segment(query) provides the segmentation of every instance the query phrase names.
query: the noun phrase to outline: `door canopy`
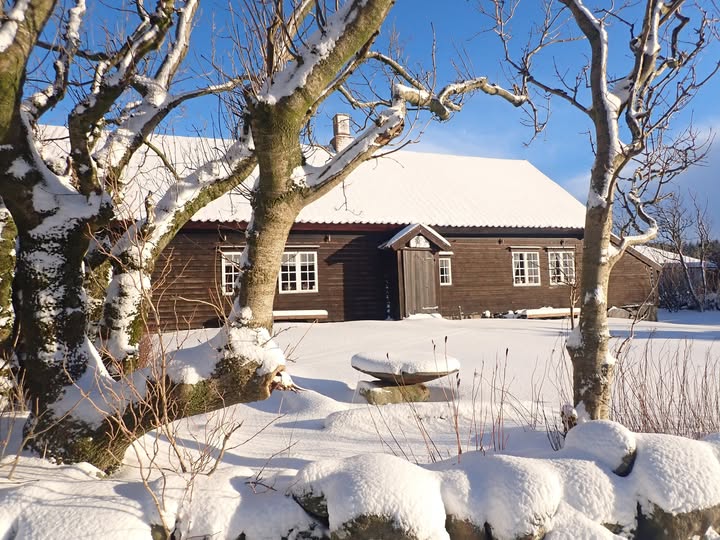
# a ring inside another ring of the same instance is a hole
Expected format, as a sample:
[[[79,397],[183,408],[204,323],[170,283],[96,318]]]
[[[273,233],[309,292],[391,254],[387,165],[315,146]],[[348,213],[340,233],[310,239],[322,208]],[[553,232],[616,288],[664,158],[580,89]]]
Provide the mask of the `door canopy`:
[[[432,244],[440,251],[449,250],[452,246],[446,239],[431,227],[423,224],[411,224],[402,229],[390,239],[379,246],[382,249],[391,249],[395,251],[407,248],[431,249]]]

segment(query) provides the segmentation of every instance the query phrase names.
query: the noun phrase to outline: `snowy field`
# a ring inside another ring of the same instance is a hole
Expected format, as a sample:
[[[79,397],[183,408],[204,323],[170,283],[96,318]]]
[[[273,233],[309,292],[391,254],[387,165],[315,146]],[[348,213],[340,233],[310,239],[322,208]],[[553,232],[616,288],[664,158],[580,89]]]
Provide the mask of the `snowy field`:
[[[160,435],[149,435],[126,454],[125,466],[110,478],[100,479],[90,465],[55,466],[39,459],[14,455],[20,440],[21,422],[2,418],[0,442],[5,441],[4,458],[0,465],[0,539],[149,538],[150,524],[164,523],[182,538],[236,538],[243,532],[246,539],[293,537],[293,532],[307,527],[310,518],[285,494],[335,466],[351,468],[375,467],[374,458],[306,469],[300,481],[296,471],[318,460],[334,460],[367,453],[389,454],[422,466],[403,475],[404,461],[390,462],[391,471],[378,469],[419,515],[402,518],[428,520],[436,513],[430,500],[417,499],[423,481],[456,474],[444,460],[478,473],[488,464],[496,450],[512,456],[553,456],[545,424],[555,425],[558,409],[570,395],[570,375],[563,345],[568,332],[569,320],[450,320],[425,318],[408,320],[276,325],[276,341],[286,352],[290,374],[302,392],[277,392],[267,401],[231,407],[222,413],[186,419]],[[372,407],[356,392],[360,382],[370,379],[350,366],[351,356],[360,352],[433,361],[442,369],[446,355],[460,360],[460,373],[430,383],[430,402]],[[649,342],[657,361],[675,362],[673,352],[680,350],[697,367],[720,359],[720,312],[705,313],[661,313],[662,323],[640,323],[632,329],[633,339],[624,346],[621,362],[634,362],[645,356]],[[357,494],[351,507],[336,508],[336,515],[351,515],[379,504],[357,484],[325,487],[324,491],[345,490],[345,498]],[[598,519],[632,520],[619,509],[623,498],[616,493],[608,508],[592,510]],[[632,333],[629,321],[613,320],[611,326],[616,348]],[[652,498],[660,488],[649,488],[648,499],[680,512],[687,501],[666,493],[660,503]],[[701,504],[720,503],[720,485],[696,495]],[[429,524],[417,530],[420,538],[445,538]],[[195,344],[208,329],[182,337],[183,348]],[[230,436],[220,460],[223,435],[233,425],[240,426]],[[635,485],[628,491],[615,485],[612,490],[634,496],[644,490]],[[507,534],[521,532],[523,523],[505,523]],[[720,453],[710,443],[699,443],[698,452]],[[492,486],[492,475],[508,463],[502,461],[482,481]],[[466,504],[454,503],[457,514],[470,515]],[[660,444],[638,436],[638,446]],[[395,505],[397,520],[404,516],[401,503]],[[571,519],[570,530],[581,526],[565,513],[565,519]],[[590,524],[586,537],[596,537]]]

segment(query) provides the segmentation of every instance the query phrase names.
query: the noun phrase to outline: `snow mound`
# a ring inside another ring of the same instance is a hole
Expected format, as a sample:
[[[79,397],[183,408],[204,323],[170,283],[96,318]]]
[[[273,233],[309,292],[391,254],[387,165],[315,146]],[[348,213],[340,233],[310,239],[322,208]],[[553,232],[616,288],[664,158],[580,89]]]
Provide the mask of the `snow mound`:
[[[440,491],[440,476],[433,472],[425,470],[400,458],[382,454],[367,454],[344,459],[315,462],[302,469],[297,475],[297,483],[292,489],[293,495],[298,498],[324,496],[327,506],[331,531],[339,531],[343,525],[360,516],[373,516],[390,517],[397,527],[410,533],[419,540],[433,540],[450,539],[445,527],[446,517]]]
[[[272,339],[268,331],[263,328],[233,327],[228,326],[223,328],[211,339],[194,346],[176,350],[170,356],[165,368],[168,376],[175,382],[187,384],[196,384],[211,377],[216,367],[219,359],[218,352],[228,348],[232,353],[249,361],[259,364],[258,375],[262,375],[273,372],[280,366],[285,365],[285,359],[282,350]]]
[[[462,455],[462,461],[443,472],[442,494],[447,513],[459,519],[470,521],[481,528],[485,522],[492,525],[494,537],[505,538],[534,537],[546,529],[550,520],[557,510],[563,495],[561,477],[549,463],[539,460],[507,456],[486,456],[478,451]]]
[[[637,436],[637,456],[631,476],[635,480],[637,492],[668,513],[679,513],[688,512],[694,509],[711,507],[720,504],[720,464],[714,444],[670,435],[644,434]]]
[[[569,454],[579,453],[582,457],[591,457],[598,463],[606,466],[613,471],[621,467],[624,463],[636,450],[636,442],[635,435],[621,424],[605,420],[598,420],[579,424],[568,432],[565,440],[564,453]]]

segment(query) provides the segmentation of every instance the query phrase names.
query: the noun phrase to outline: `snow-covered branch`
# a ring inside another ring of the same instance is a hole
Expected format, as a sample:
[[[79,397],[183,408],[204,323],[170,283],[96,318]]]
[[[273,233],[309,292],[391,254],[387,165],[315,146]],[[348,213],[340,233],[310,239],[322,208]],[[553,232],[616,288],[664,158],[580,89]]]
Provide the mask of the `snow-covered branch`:
[[[616,93],[622,108],[628,107],[625,113],[625,119],[631,134],[632,141],[628,146],[627,151],[635,153],[642,151],[644,140],[647,135],[643,126],[647,103],[643,103],[647,89],[658,75],[660,68],[657,63],[660,51],[659,36],[661,20],[668,20],[664,17],[666,9],[678,10],[682,2],[675,1],[668,4],[661,0],[656,0],[647,4],[641,34],[631,42],[631,50],[635,56],[635,60],[632,71],[616,86],[620,91]]]
[[[386,145],[401,132],[404,126],[406,111],[405,100],[396,100],[395,104],[381,113],[375,123],[361,134],[346,147],[331,158],[329,162],[322,166],[316,167],[306,165],[295,171],[293,177],[297,185],[310,188],[306,198],[308,203],[325,194],[345,178],[363,162],[370,158],[378,149]]]
[[[607,69],[608,37],[602,21],[594,16],[581,0],[559,0],[569,8],[582,33],[587,37],[592,51],[592,56],[590,66],[590,81],[592,93],[592,112],[600,129],[613,140],[609,141],[616,151],[618,146],[616,122],[619,109],[618,99],[609,93],[607,83]],[[554,94],[563,97],[562,92]]]
[[[271,105],[294,95],[299,100],[297,107],[304,112],[313,103],[307,103],[308,96],[321,96],[335,79],[347,61],[349,49],[356,53],[373,40],[376,34],[371,32],[368,40],[366,29],[378,26],[378,22],[383,20],[393,3],[388,0],[349,0],[340,6],[315,33],[297,47],[298,60],[288,63],[280,70],[269,75],[257,93],[256,100]]]
[[[418,90],[425,90],[425,85],[421,82],[408,71],[407,68],[394,59],[385,54],[374,51],[367,52],[367,58],[376,60],[388,66],[392,71],[395,74],[402,78],[413,87]]]
[[[632,192],[627,194],[627,198],[633,203],[636,216],[642,220],[647,226],[642,233],[633,235],[624,235],[616,249],[609,257],[609,266],[612,268],[620,259],[628,248],[633,246],[646,244],[655,238],[658,233],[658,227],[657,220],[648,214],[643,203],[635,193]]]
[[[64,96],[67,88],[69,73],[74,57],[80,46],[80,28],[86,11],[85,0],[75,0],[75,6],[67,11],[67,18],[62,35],[62,44],[58,46],[59,50],[58,58],[54,62],[55,80],[44,89],[35,93],[24,102],[24,111],[36,121],[41,115],[55,106]]]
[[[453,98],[479,90],[492,95],[498,95],[518,107],[526,103],[528,97],[516,95],[496,85],[489,84],[486,77],[482,77],[447,85],[436,95],[416,80],[417,88],[395,83],[392,90],[393,98],[392,105],[379,114],[373,125],[362,133],[346,147],[332,157],[328,163],[318,167],[306,165],[297,168],[293,173],[293,178],[297,186],[311,188],[306,197],[309,202],[325,193],[348,175],[360,164],[368,159],[380,148],[390,143],[403,129],[408,105],[429,110],[441,120],[448,120],[452,113],[461,110],[461,104],[454,102]]]
[[[163,88],[168,89],[175,75],[186,55],[189,48],[190,38],[194,16],[199,4],[199,0],[187,0],[184,7],[179,11],[174,42],[171,46],[155,76],[155,80],[158,85]]]
[[[176,108],[188,100],[211,94],[216,94],[232,90],[243,82],[244,78],[236,78],[217,84],[173,94],[170,89],[173,79],[189,48],[193,18],[197,10],[199,0],[187,0],[182,8],[177,9],[178,19],[174,42],[170,45],[161,65],[153,76],[134,75],[129,82],[142,97],[139,101],[130,103],[121,116],[118,127],[110,133],[100,148],[92,156],[107,178],[113,179],[114,195],[116,200],[123,199],[122,184],[118,180],[123,177],[123,172],[133,155],[155,130],[162,120]]]
[[[135,352],[135,347],[128,342],[133,337],[131,329],[140,315],[144,301],[151,291],[150,278],[158,255],[168,244],[180,227],[202,207],[240,184],[250,175],[256,164],[251,141],[249,137],[234,143],[220,158],[209,161],[184,178],[180,179],[165,192],[144,218],[139,219],[127,229],[111,250],[114,272],[106,295],[99,348],[118,361]]]
[[[87,193],[100,188],[92,153],[99,133],[103,126],[103,119],[131,83],[137,67],[147,54],[157,49],[161,46],[172,23],[175,7],[175,0],[158,0],[154,14],[143,19],[121,49],[111,56],[109,60],[99,62],[96,67],[94,81],[90,93],[76,105],[69,117],[68,123],[73,167],[77,182],[82,192]]]

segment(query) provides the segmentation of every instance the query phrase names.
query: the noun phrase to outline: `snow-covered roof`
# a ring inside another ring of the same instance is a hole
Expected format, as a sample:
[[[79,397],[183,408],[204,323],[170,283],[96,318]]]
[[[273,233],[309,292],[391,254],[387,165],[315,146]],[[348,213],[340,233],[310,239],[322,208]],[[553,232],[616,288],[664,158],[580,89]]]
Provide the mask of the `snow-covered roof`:
[[[391,224],[404,225],[420,223],[429,226],[464,227],[563,228],[582,229],[584,225],[585,207],[564,189],[527,161],[427,153],[403,150],[370,160],[358,167],[343,183],[301,211],[296,222],[318,224]],[[128,186],[125,202],[127,215],[141,212],[147,194],[161,196],[175,180],[154,151],[143,146],[132,159],[124,175]],[[185,176],[201,163],[218,158],[231,142],[220,139],[161,135],[153,135],[152,142],[172,163],[179,176]],[[193,222],[242,222],[250,219],[250,204],[243,192],[247,193],[247,189],[239,189],[214,201],[193,216]],[[44,125],[45,151],[60,158],[67,154],[67,128]],[[313,165],[323,165],[331,155],[321,147],[306,149],[306,160]],[[244,185],[251,187],[255,180],[252,176]]]
[[[361,165],[345,182],[301,211],[297,223],[362,224],[408,224],[421,223],[432,226],[463,227],[560,228],[583,229],[585,210],[584,205],[527,161],[450,155],[405,151],[399,151],[383,157],[373,159]],[[240,194],[231,193],[206,206],[191,219],[197,222],[247,221],[250,215],[249,202]]]
[[[634,248],[643,255],[660,265],[680,264],[680,257],[678,253],[646,245],[639,245]],[[682,255],[688,267],[700,267],[702,261],[698,258]],[[707,268],[717,268],[716,264],[705,260],[704,265]]]

